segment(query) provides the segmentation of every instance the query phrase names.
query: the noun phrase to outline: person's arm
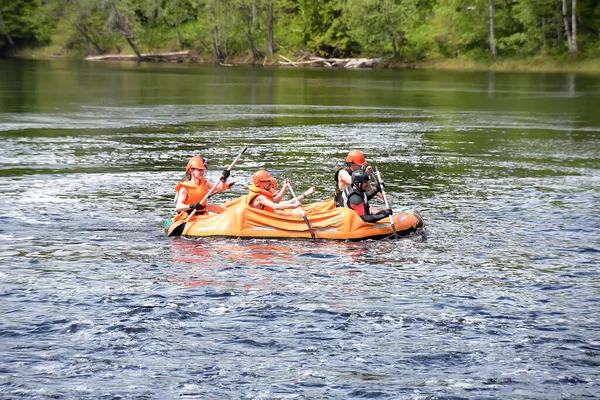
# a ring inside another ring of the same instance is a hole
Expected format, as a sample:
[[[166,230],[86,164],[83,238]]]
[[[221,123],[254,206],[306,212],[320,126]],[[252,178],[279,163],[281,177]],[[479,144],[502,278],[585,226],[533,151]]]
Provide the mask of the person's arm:
[[[381,200],[385,200],[383,196],[382,189],[383,183],[377,183],[376,187],[374,188],[369,183],[369,191],[365,194],[367,194],[367,199],[369,200],[373,198],[376,194]]]
[[[300,195],[295,198],[301,203],[313,194],[315,193],[317,187],[313,186],[304,192]]]
[[[282,210],[294,208],[298,207],[299,203],[298,200],[294,199],[280,202],[281,203],[276,203],[270,200],[266,196],[260,195],[255,198],[254,202],[261,204],[266,207],[272,208],[274,210]]]
[[[217,185],[213,191],[213,193],[218,192],[222,192],[228,189],[235,184],[234,183],[234,182],[229,183],[225,181],[220,180],[216,185]],[[207,186],[209,190],[212,189],[215,184],[207,180]]]
[[[368,173],[371,178],[373,178],[373,169],[370,165],[366,165],[368,166],[363,167],[363,171],[364,170]],[[377,191],[376,194],[381,200],[385,200],[381,191]],[[369,183],[367,186],[367,191],[370,191],[374,189],[374,187]],[[371,199],[371,197],[368,198]]]
[[[179,212],[190,211],[194,209],[198,211],[204,211],[206,204],[197,203],[191,204],[185,204],[189,197],[189,190],[185,187],[181,187],[179,193],[176,206],[176,211]]]
[[[366,222],[373,223],[378,221],[391,215],[393,211],[390,209],[384,209],[375,214],[371,214],[360,217]]]
[[[345,170],[343,169],[339,171],[338,176],[338,186],[340,190],[344,189],[352,183],[352,180],[351,175]]]
[[[382,192],[379,186],[378,187],[377,185],[377,189],[375,194],[382,200],[385,200]],[[371,190],[375,190],[375,188],[369,183],[367,190],[369,191]],[[368,174],[372,176],[372,174],[370,173]],[[369,199],[371,198],[370,196]],[[379,185],[379,183],[377,184]]]
[[[285,179],[285,180],[280,191],[274,196],[273,201],[276,203],[282,202],[281,201],[285,194],[289,185],[290,180],[289,179]]]
[[[364,201],[361,196],[353,195],[348,200],[349,207],[355,211],[361,216],[362,220],[369,223],[373,223],[378,221],[392,214],[392,210],[383,210],[375,214],[366,214],[366,207]]]
[[[368,197],[369,200],[376,195],[382,200],[384,200],[383,194],[379,186],[373,187],[373,186],[369,184],[370,190],[374,191],[374,194],[370,197]]]
[[[311,186],[307,191],[302,194],[304,194],[306,198],[311,196],[316,192],[316,188],[315,186]]]
[[[183,204],[188,200],[189,194],[189,190],[184,186],[179,189],[178,198],[177,196],[176,210],[177,212],[181,212],[186,211],[190,209],[190,206],[187,204]]]
[[[377,194],[378,194],[378,192],[376,188],[374,188],[367,192],[366,193],[367,199],[370,200]]]

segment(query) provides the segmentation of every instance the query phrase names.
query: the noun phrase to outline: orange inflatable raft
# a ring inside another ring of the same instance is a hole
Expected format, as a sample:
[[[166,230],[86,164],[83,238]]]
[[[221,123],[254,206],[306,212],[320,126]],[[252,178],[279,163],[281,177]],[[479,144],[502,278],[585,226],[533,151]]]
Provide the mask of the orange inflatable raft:
[[[225,237],[248,238],[280,238],[311,239],[312,236],[307,224],[297,208],[296,212],[283,215],[256,209],[246,205],[245,195],[216,209],[221,212],[194,216],[184,225],[180,224],[180,235],[188,237]],[[395,238],[394,233],[389,217],[374,223],[364,222],[357,213],[349,208],[336,208],[332,198],[324,201],[302,205],[314,233],[316,239],[353,240]],[[393,219],[397,236],[405,236],[411,233],[420,231],[425,225],[419,212],[413,209],[408,208],[394,212]],[[170,236],[179,236],[179,232],[173,235],[172,228],[177,221],[170,219],[165,224],[165,230]]]

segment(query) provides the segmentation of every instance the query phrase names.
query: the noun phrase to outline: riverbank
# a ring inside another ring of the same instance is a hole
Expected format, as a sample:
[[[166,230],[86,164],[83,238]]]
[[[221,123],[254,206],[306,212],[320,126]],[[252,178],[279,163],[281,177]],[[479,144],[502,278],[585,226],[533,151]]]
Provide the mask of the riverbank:
[[[409,62],[397,59],[383,57],[377,58],[354,58],[348,63],[357,68],[416,69],[464,71],[526,72],[539,73],[548,73],[571,72],[600,74],[600,59],[594,58],[586,58],[572,59],[568,57],[556,57],[540,55],[529,57],[498,57],[494,59],[440,59]],[[166,51],[149,53],[149,62],[166,62],[198,64],[220,64],[225,66],[246,65],[271,66],[282,66],[294,68],[341,68],[340,65],[330,65],[326,63],[306,62],[306,58],[300,58],[289,55],[266,56],[261,60],[254,61],[251,55],[239,56],[227,59],[221,64],[212,56],[191,51],[184,51],[176,52]],[[86,57],[80,54],[64,54],[49,48],[39,48],[37,49],[23,49],[11,55],[11,57],[26,59],[54,59],[58,58],[81,59],[87,59],[91,61],[137,61],[135,55],[126,53],[105,55],[97,57]]]
[[[534,57],[499,57],[493,60],[446,59],[438,60],[429,60],[416,63],[413,67],[419,69],[477,71],[512,72],[522,72],[543,73],[576,72],[583,73],[600,74],[600,59],[574,59],[576,60],[554,58],[547,56],[536,56]],[[396,63],[392,61],[389,68],[411,68],[411,64]]]

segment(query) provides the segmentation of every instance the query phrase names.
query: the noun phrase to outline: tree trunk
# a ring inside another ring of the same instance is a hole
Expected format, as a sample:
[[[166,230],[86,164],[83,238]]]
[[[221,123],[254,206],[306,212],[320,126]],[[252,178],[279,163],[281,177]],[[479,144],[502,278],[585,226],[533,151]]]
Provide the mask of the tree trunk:
[[[542,16],[541,25],[542,34],[543,50],[545,54],[547,51],[546,23],[545,18],[546,17]]]
[[[134,36],[129,36],[125,38],[134,52],[138,59],[138,61],[148,61],[148,59],[142,55],[137,46],[133,37]]]
[[[116,0],[112,0],[112,4],[117,18],[117,22],[119,29],[125,37],[127,41],[137,57],[139,61],[148,61],[148,59],[141,54],[138,48],[134,38],[133,31],[131,27],[124,19],[121,15],[118,9],[117,5]]]
[[[252,0],[252,26],[256,28],[260,27],[259,26],[258,17],[258,11],[257,7],[256,0]]]
[[[268,51],[271,56],[274,54],[274,25],[273,8],[273,4],[272,0],[269,1],[268,24]]]
[[[394,34],[388,31],[388,36],[392,46],[393,56],[395,58],[399,57],[398,56],[398,52],[395,40],[393,35]]]
[[[12,38],[9,33],[7,26],[6,26],[0,9],[0,28],[2,28],[2,30],[6,32],[5,35],[10,46],[13,47],[14,47],[14,42]]]
[[[226,56],[219,46],[218,39],[219,34],[218,31],[218,27],[215,26],[211,31],[211,35],[212,39],[213,49],[216,59],[222,64],[225,60]]]
[[[389,17],[389,15],[386,15],[386,20],[388,27],[387,31],[388,37],[391,43],[393,52],[393,57],[396,58],[398,57],[398,53],[395,38],[392,29],[392,23]]]
[[[560,1],[558,1],[554,4],[556,4],[556,21],[552,24],[556,27],[557,46],[561,52],[564,51],[564,38],[563,25],[561,21],[562,16],[561,9]]]
[[[221,48],[220,41],[220,33],[218,25],[217,11],[216,7],[217,7],[216,1],[212,1],[209,3],[209,9],[211,18],[209,19],[213,22],[213,26],[210,31],[213,51],[215,57],[219,63],[224,63],[227,55],[225,51]]]
[[[178,13],[176,13],[175,20],[175,25],[177,41],[178,48],[181,50],[183,47],[181,36],[180,27],[181,22]],[[176,7],[181,7],[181,5],[179,1],[175,1],[174,4],[175,2]]]
[[[494,0],[489,0],[490,19],[489,34],[489,42],[490,50],[493,57],[497,56],[497,48],[495,43],[494,32]]]
[[[569,26],[569,20],[567,15],[567,11],[566,0],[562,0],[562,14],[563,18],[564,28],[566,35],[569,49],[572,53],[573,46],[572,48],[572,43],[571,30]]]
[[[254,61],[256,61],[261,58],[265,56],[264,55],[256,46],[250,29],[248,29],[247,34],[247,35],[251,49],[253,56]]]
[[[246,35],[249,41],[250,46],[252,53],[254,61],[256,61],[265,55],[257,48],[253,37],[252,30],[252,21],[253,17],[252,14],[253,10],[249,10],[246,5],[242,3],[240,10],[243,17],[246,23]]]
[[[94,54],[104,54],[105,50],[88,34],[86,29],[85,26],[79,24],[75,24],[75,25],[77,29],[85,38],[88,44],[91,44],[95,50],[95,53],[92,49],[91,53]],[[90,49],[91,51],[91,46]]]
[[[577,33],[576,26],[577,28],[576,13],[576,0],[572,0],[572,36],[571,41],[572,39],[571,53],[575,54],[578,52],[577,39]]]

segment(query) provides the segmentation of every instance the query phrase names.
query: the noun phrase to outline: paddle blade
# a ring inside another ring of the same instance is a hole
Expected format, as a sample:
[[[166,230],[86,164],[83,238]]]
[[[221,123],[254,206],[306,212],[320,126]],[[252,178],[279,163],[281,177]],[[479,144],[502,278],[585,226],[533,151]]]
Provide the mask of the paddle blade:
[[[186,222],[182,220],[177,220],[179,221],[172,221],[165,227],[165,231],[169,237],[177,236],[181,236],[185,227]]]

